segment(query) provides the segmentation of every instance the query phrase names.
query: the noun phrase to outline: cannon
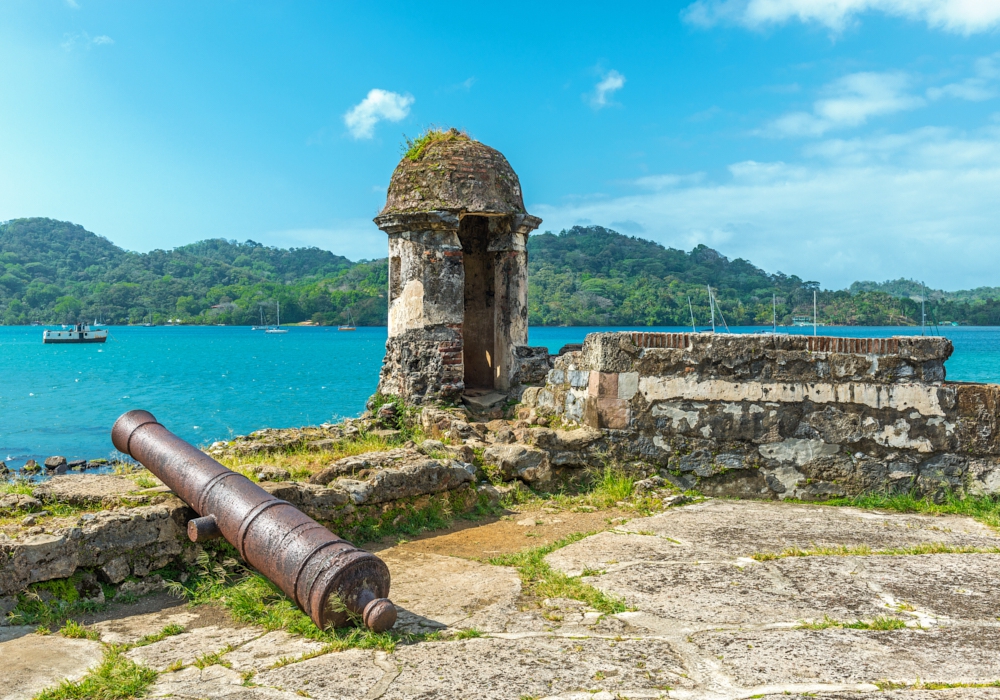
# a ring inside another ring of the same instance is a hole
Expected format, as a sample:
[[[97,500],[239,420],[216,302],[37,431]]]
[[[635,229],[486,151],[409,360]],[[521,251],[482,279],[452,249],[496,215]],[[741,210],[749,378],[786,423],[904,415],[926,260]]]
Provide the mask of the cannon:
[[[112,430],[112,440],[116,448],[145,466],[200,516],[187,522],[187,535],[194,543],[222,536],[238,551],[242,558],[281,589],[322,629],[345,625],[353,612],[372,631],[382,632],[394,626],[398,612],[388,598],[390,576],[384,561],[340,538],[284,500],[278,499],[244,476],[230,470],[169,431],[148,412],[134,409],[119,417]]]

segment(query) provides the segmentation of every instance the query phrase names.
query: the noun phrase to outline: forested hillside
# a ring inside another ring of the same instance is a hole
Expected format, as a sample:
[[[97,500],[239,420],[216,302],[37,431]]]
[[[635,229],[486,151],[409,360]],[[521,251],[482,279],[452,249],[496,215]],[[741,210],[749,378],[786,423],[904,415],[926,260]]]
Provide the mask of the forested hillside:
[[[346,320],[349,308],[359,324],[385,324],[387,275],[384,261],[355,264],[345,258],[316,248],[282,250],[250,241],[240,243],[215,238],[168,251],[156,250],[143,254],[126,251],[74,224],[46,219],[20,219],[0,225],[0,314],[7,325],[35,322],[60,323],[102,318],[109,323],[137,323],[150,316],[159,324],[173,318],[192,323],[257,324],[262,312],[273,323],[276,301],[281,303],[283,321],[295,322],[312,319],[325,324]]]
[[[167,251],[129,252],[77,225],[38,217],[0,223],[0,322],[5,324],[64,323],[100,318],[109,324],[162,322],[248,324],[274,320],[275,303],[280,301],[282,322],[342,323],[351,314],[359,325],[386,324],[387,260],[355,263],[320,248],[278,249],[250,241],[206,240]],[[779,325],[791,323],[794,316],[811,316],[813,294],[820,284],[791,275],[765,272],[744,259],[730,260],[704,245],[686,252],[598,227],[577,227],[559,234],[543,233],[529,239],[529,312],[532,325],[690,325],[692,312],[699,328],[710,323],[707,284],[714,289],[723,316],[730,325],[769,325],[775,298]],[[848,291],[818,291],[820,322],[855,325],[919,324],[920,305],[913,295],[915,281],[900,280],[886,283],[858,282]],[[964,292],[930,292],[927,308],[930,321],[1000,325],[1000,302],[989,288]]]

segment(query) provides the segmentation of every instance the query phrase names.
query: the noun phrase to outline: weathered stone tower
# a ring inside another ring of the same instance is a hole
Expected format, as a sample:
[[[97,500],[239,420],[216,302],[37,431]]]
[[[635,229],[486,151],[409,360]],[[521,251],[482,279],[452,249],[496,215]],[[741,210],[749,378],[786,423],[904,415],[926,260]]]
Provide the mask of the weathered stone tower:
[[[507,392],[519,383],[520,358],[539,354],[523,347],[527,342],[527,237],[542,221],[525,212],[519,180],[503,154],[452,129],[436,135],[405,155],[393,173],[385,207],[373,221],[389,235],[388,341],[379,384],[379,392],[399,396],[412,403],[458,400],[466,390]]]

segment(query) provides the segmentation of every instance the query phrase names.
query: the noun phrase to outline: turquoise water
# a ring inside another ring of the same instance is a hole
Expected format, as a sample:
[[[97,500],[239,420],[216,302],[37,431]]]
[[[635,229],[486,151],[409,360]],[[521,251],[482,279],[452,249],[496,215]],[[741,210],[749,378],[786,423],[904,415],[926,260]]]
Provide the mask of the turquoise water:
[[[281,335],[269,335],[243,327],[111,327],[109,341],[102,345],[42,345],[40,327],[0,327],[0,459],[13,466],[59,453],[71,460],[107,457],[114,451],[108,435],[117,416],[136,407],[149,410],[167,427],[185,439],[201,445],[265,427],[284,427],[317,424],[359,414],[375,389],[386,336],[386,328],[362,328],[350,333],[328,328],[296,327]],[[1000,383],[1000,328],[946,328],[941,331],[955,343],[955,353],[946,365],[949,379]],[[564,344],[582,342],[587,333],[607,329],[579,328],[531,328],[530,342],[556,351]],[[824,335],[881,337],[915,333],[909,328],[822,328]],[[686,328],[634,328],[646,331],[682,331]],[[799,328],[791,332],[811,333],[811,328]]]

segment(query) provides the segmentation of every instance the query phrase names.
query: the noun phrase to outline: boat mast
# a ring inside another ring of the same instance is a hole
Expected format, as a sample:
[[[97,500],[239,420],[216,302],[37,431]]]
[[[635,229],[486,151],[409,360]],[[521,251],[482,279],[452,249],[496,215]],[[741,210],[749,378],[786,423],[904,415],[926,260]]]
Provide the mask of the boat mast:
[[[712,330],[713,334],[716,330],[715,321],[715,313],[714,300],[711,289],[710,285],[706,285],[707,287],[709,297],[711,314],[711,320]]]
[[[776,294],[772,294],[772,332],[776,334]]]
[[[814,324],[813,322],[814,330],[814,336],[818,335],[817,334],[817,293],[814,289]]]
[[[692,332],[694,333],[698,332],[696,330],[695,322],[693,314],[693,309],[690,295],[688,296],[688,300],[690,316],[691,318]]]

